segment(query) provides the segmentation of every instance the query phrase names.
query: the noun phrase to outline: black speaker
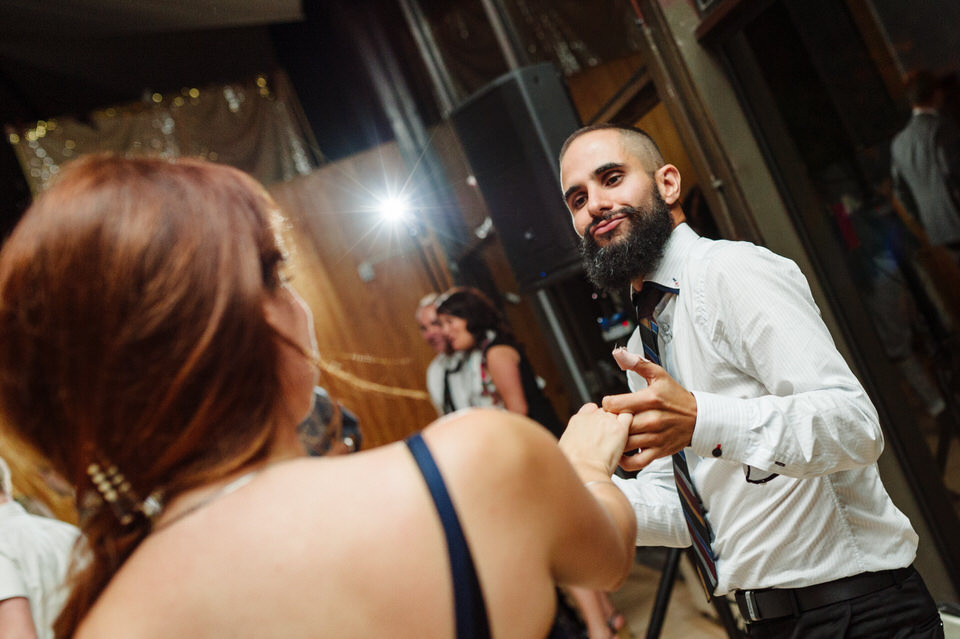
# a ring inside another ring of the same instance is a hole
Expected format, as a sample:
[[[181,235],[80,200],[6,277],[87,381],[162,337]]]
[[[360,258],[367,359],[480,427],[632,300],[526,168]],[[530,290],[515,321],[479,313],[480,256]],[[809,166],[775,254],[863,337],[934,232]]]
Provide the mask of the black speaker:
[[[470,97],[452,112],[450,117],[506,253],[509,263],[520,288],[530,290],[562,279],[583,270],[577,249],[578,239],[562,197],[557,158],[562,143],[580,124],[562,76],[552,63],[543,63],[511,71],[497,79]]]

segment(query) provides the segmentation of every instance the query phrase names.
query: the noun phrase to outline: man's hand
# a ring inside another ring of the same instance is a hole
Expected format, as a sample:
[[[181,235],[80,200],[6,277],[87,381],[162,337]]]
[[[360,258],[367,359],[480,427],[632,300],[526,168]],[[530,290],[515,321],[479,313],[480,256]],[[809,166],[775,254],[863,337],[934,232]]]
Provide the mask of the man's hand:
[[[622,348],[613,352],[615,359],[622,370],[633,370],[647,381],[648,387],[635,392],[603,397],[602,408],[606,411],[614,413],[632,413],[632,417],[626,450],[639,449],[636,454],[621,456],[620,467],[628,471],[640,470],[656,459],[674,454],[691,443],[697,415],[696,397],[676,382],[662,367]]]

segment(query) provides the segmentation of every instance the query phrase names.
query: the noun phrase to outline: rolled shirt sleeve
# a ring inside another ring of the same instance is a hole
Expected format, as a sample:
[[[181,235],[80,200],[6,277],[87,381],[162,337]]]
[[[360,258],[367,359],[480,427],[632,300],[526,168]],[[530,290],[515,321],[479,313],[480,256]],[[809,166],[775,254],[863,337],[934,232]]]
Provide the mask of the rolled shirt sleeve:
[[[0,601],[16,597],[27,597],[28,593],[26,587],[20,575],[19,569],[15,562],[4,555],[0,554]]]

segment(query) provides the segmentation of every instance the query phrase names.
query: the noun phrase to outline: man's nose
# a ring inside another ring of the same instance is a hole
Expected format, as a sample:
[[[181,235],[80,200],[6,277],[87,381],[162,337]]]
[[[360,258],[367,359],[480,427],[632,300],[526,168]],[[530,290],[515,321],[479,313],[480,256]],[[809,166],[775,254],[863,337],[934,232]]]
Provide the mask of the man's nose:
[[[601,217],[613,209],[612,201],[601,192],[596,192],[588,194],[587,209],[588,213],[593,217]]]

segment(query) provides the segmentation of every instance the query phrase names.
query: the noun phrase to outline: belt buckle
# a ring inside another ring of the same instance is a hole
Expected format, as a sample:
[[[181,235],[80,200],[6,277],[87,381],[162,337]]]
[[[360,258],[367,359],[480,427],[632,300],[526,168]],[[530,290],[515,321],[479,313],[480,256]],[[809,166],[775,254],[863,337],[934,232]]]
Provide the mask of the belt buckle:
[[[756,598],[754,590],[742,590],[741,593],[745,606],[746,610],[741,609],[741,613],[746,613],[747,621],[752,622],[760,621],[762,618]]]

